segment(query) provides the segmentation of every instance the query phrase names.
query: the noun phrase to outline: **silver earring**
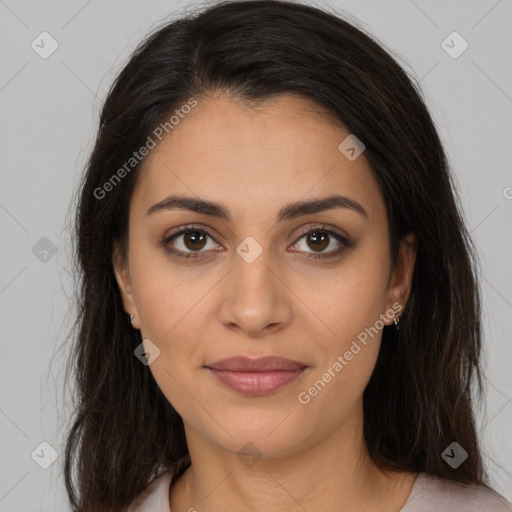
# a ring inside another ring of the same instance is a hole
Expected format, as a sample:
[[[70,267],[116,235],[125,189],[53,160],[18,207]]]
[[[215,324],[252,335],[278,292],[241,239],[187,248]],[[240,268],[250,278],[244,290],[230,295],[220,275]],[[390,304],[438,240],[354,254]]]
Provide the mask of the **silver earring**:
[[[395,310],[394,313],[394,317],[393,319],[396,329],[399,330],[399,325],[398,327],[400,316],[399,314],[398,318]]]
[[[129,320],[131,324],[135,315],[134,314],[130,314],[129,319]]]

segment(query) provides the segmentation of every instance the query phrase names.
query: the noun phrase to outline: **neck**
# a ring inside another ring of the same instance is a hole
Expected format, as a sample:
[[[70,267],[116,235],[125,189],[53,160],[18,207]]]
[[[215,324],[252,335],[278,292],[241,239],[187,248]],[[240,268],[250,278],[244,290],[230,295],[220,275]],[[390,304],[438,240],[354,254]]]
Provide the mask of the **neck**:
[[[244,463],[238,455],[221,447],[207,439],[189,425],[184,426],[192,464],[172,488],[170,503],[172,512],[192,511],[215,512],[229,509],[251,512],[288,512],[292,510],[335,510],[339,512],[367,511],[394,512],[399,510],[409,495],[416,475],[409,473],[381,472],[368,455],[362,434],[362,424],[345,425],[332,432],[320,443],[285,456],[275,457],[263,456],[259,459]]]

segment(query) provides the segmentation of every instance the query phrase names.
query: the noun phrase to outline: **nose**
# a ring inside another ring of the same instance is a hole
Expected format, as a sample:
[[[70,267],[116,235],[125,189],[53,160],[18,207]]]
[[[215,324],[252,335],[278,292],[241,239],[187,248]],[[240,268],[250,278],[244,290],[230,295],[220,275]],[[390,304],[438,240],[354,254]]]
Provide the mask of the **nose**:
[[[292,316],[291,293],[279,271],[277,266],[269,260],[268,251],[264,251],[256,260],[249,263],[245,261],[238,255],[234,256],[234,267],[227,277],[222,290],[222,302],[219,312],[220,321],[229,329],[239,331],[247,336],[254,337],[261,337],[284,328],[290,323]]]

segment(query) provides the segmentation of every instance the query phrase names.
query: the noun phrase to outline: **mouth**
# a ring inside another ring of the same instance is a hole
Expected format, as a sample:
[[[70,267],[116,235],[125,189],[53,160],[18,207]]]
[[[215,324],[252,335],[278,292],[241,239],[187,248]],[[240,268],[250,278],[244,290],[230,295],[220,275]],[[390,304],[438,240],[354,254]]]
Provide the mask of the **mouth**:
[[[255,359],[250,359],[242,356],[238,356],[214,362],[204,367],[219,381],[227,387],[239,393],[250,396],[255,396],[269,394],[298,379],[301,374],[309,367],[305,364],[289,359],[272,356],[262,357]]]

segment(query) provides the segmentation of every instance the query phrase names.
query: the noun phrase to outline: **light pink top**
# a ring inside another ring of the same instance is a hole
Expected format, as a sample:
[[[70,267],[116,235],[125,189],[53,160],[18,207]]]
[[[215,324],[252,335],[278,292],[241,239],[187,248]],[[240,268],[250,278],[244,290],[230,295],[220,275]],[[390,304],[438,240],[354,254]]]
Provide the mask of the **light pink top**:
[[[443,480],[420,473],[417,478],[409,496],[406,502],[398,512],[512,512],[512,505],[496,492],[485,487],[473,485],[467,486]],[[141,497],[144,500],[133,508],[128,512],[170,512],[169,499],[169,489],[171,474],[168,470],[150,484]]]

